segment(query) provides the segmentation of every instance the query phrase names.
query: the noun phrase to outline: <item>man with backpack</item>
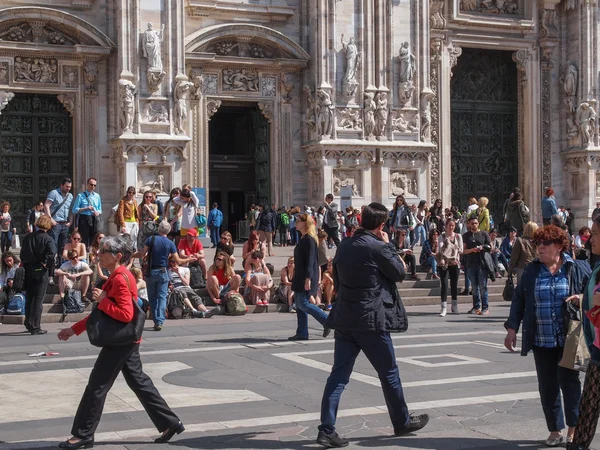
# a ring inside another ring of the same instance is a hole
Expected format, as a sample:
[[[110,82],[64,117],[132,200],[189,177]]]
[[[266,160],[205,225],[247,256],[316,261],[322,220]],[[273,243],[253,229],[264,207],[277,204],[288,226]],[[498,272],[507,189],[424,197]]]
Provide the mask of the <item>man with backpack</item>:
[[[280,238],[280,244],[282,247],[287,246],[287,233],[289,232],[290,218],[286,210],[285,206],[283,206],[279,214],[278,218]]]
[[[210,231],[212,247],[210,248],[216,248],[219,242],[220,238],[220,229],[223,222],[223,214],[218,208],[218,203],[214,202],[208,216],[207,221],[207,226],[209,227]]]
[[[260,208],[261,212],[257,220],[257,229],[259,236],[260,241],[267,243],[268,256],[274,256],[272,249],[273,239],[273,233],[277,230],[276,217],[276,213],[270,209],[267,209],[267,205],[262,205],[258,207]]]

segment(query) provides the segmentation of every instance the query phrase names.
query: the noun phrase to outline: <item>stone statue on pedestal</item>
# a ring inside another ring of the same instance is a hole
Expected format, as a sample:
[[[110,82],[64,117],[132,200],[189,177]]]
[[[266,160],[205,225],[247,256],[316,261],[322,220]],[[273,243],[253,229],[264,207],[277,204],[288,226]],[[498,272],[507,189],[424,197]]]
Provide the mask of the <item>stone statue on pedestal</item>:
[[[353,97],[358,86],[358,82],[356,80],[356,74],[360,59],[357,46],[355,44],[354,38],[350,38],[348,43],[344,43],[344,36],[342,33],[341,42],[345,53],[346,61],[346,68],[342,83],[344,94],[348,97]]]

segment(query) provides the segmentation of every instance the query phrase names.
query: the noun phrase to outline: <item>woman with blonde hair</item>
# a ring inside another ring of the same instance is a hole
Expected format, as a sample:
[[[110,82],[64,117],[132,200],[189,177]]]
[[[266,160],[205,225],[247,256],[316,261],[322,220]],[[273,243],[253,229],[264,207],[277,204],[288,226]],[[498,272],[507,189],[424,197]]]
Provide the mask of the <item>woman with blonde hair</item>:
[[[536,249],[533,240],[534,233],[539,229],[537,223],[530,221],[525,225],[523,235],[522,237],[518,237],[513,247],[508,268],[508,276],[512,276],[514,270],[517,276],[517,285],[520,281],[526,266],[533,261],[536,255]]]
[[[296,309],[293,297],[294,293],[291,287],[295,274],[295,261],[293,256],[288,259],[287,265],[282,269],[280,274],[281,282],[278,288],[278,292],[279,296],[286,299],[290,313],[295,313]]]
[[[173,201],[174,198],[180,195],[181,189],[177,187],[171,190],[169,200],[165,203],[164,210],[165,218],[171,225],[171,231],[168,236],[172,240],[174,240],[176,245],[179,245],[181,224],[182,209],[181,205],[178,204]]]
[[[222,299],[231,293],[237,293],[241,282],[241,277],[235,273],[229,256],[226,252],[218,251],[215,256],[214,263],[208,270],[207,277],[207,289],[210,297],[215,304],[220,304]]]
[[[487,206],[489,202],[488,198],[484,197],[480,197],[478,202],[478,206],[477,213],[479,224],[479,230],[484,231],[489,233],[490,229],[490,215],[489,210]]]
[[[319,288],[320,272],[318,261],[318,238],[314,219],[308,214],[299,214],[296,224],[296,229],[301,233],[302,237],[294,250],[295,270],[292,286],[297,310],[297,333],[288,340],[308,340],[308,314],[314,317],[324,328],[323,337],[327,337],[331,330],[324,325],[328,315],[318,307],[310,302],[310,296],[316,296]]]
[[[135,198],[136,190],[134,186],[129,186],[127,189],[126,194],[119,202],[115,216],[115,224],[120,233],[124,233],[129,234],[134,245],[137,245],[137,241],[139,230],[139,215],[138,204]]]

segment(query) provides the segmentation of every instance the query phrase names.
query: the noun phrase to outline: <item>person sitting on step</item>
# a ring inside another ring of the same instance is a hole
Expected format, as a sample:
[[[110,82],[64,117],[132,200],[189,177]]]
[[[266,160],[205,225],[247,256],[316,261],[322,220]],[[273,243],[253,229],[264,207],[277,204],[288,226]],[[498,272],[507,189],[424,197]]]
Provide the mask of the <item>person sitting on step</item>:
[[[189,286],[190,282],[190,269],[185,267],[180,267],[177,261],[173,258],[169,258],[169,286],[172,292],[168,295],[178,295],[185,306],[187,308],[192,312],[192,317],[209,318],[215,314],[207,309],[204,304],[201,297]]]
[[[400,257],[406,264],[410,269],[411,275],[411,279],[416,281],[420,281],[420,278],[416,274],[416,258],[411,249],[407,236],[408,231],[405,229],[399,229],[398,232],[398,236],[397,243],[398,249],[397,251]]]
[[[64,296],[66,289],[72,289],[80,291],[84,299],[88,290],[93,272],[92,270],[86,262],[79,260],[79,254],[77,250],[69,250],[67,253],[67,261],[63,263],[55,273],[58,276],[59,292],[61,298]]]
[[[232,266],[231,259],[227,253],[220,251],[216,253],[213,265],[208,269],[207,288],[210,298],[216,305],[220,305],[223,299],[232,293],[239,293],[239,288],[241,284],[241,279],[240,275],[236,274]]]

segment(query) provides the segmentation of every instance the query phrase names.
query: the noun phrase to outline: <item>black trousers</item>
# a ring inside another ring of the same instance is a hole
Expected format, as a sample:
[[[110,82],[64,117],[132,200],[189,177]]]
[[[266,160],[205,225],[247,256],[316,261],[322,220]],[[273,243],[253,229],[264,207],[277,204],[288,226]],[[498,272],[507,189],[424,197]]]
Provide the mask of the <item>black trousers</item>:
[[[328,225],[324,224],[323,223],[323,228],[326,232],[328,236],[333,241],[337,248],[340,244],[340,240],[338,231],[338,227],[329,227]]]
[[[29,332],[34,333],[40,330],[40,326],[43,307],[43,302],[48,284],[48,270],[38,264],[24,264],[25,272],[26,308],[24,325]]]
[[[579,445],[586,449],[590,447],[595,436],[598,421],[600,413],[600,368],[597,364],[600,359],[600,349],[592,345],[591,354],[592,361],[589,363],[585,378],[584,386],[579,408],[579,416],[575,430],[573,442],[574,445]]]
[[[178,423],[179,419],[173,412],[159,393],[150,378],[143,371],[139,351],[139,343],[125,346],[102,348],[91,374],[76,414],[71,432],[74,437],[81,439],[85,439],[93,437],[100,421],[107,394],[111,389],[118,374],[122,372],[127,385],[133,390],[158,431],[162,432]]]
[[[451,300],[457,300],[458,294],[458,286],[459,270],[459,266],[455,265],[456,266],[449,266],[445,269],[438,266],[438,273],[440,277],[441,291],[441,302],[447,302],[447,296],[448,286],[447,284],[448,278],[450,278],[451,296]]]
[[[408,267],[412,276],[416,274],[416,258],[414,254],[404,254],[404,255],[400,257],[403,259],[405,263]]]
[[[80,214],[78,217],[78,230],[81,236],[82,240],[81,242],[89,249],[93,240],[96,231],[95,222],[95,216],[89,215]]]

